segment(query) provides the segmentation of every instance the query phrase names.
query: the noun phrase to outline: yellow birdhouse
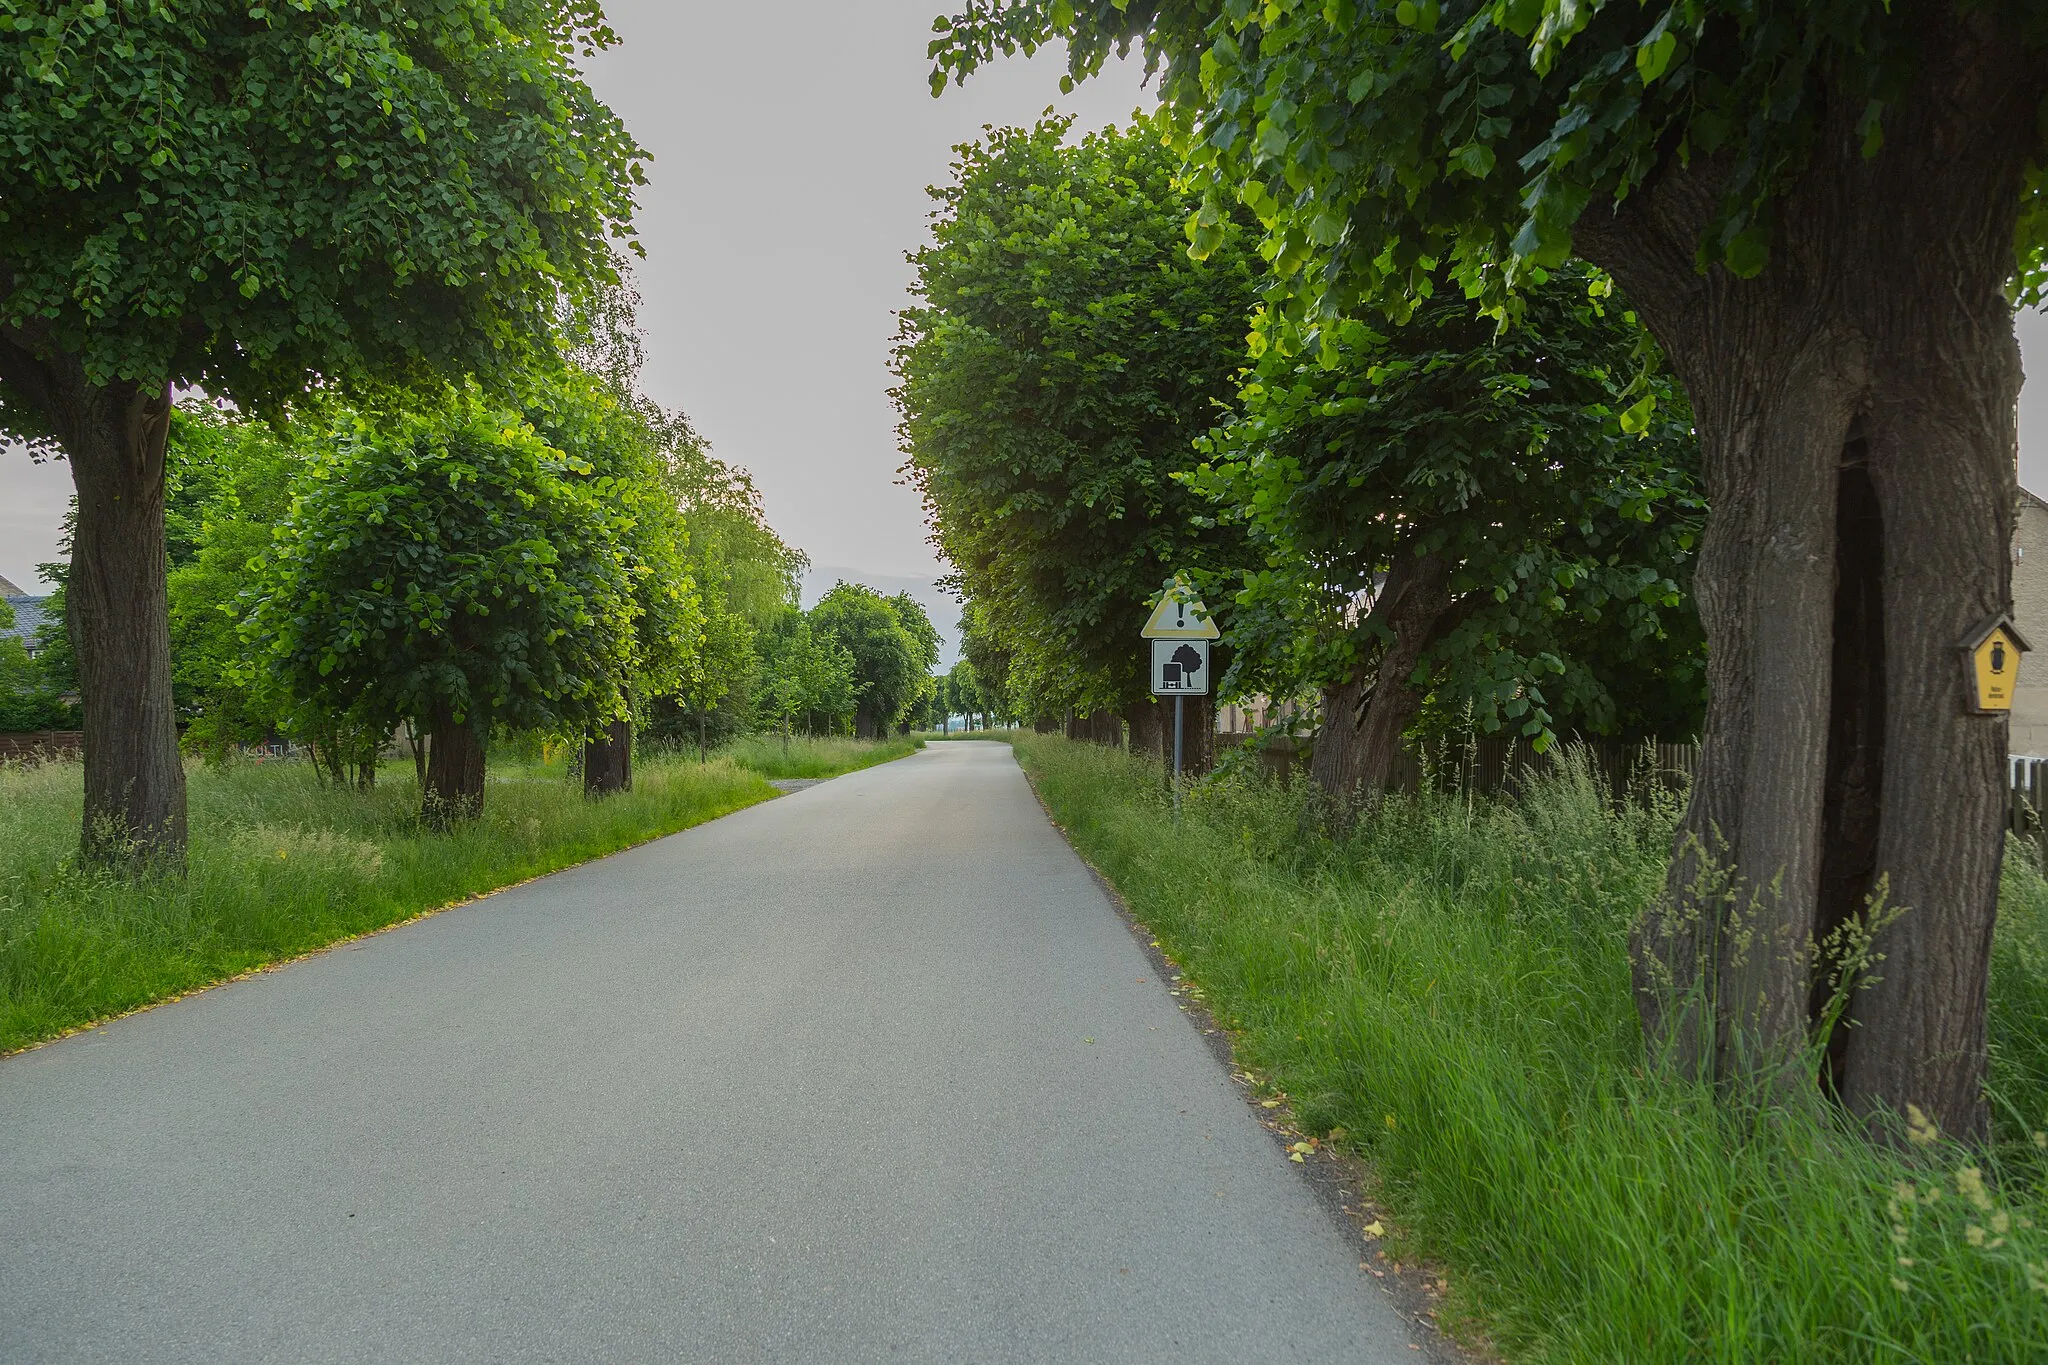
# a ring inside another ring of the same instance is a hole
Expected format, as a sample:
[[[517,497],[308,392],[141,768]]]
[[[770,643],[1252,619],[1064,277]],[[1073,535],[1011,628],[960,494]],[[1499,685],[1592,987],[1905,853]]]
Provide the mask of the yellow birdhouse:
[[[2011,711],[2018,683],[2020,656],[2031,649],[2014,624],[2009,613],[2000,612],[1975,629],[1962,644],[1968,673],[1972,708],[1978,714],[1994,714]]]

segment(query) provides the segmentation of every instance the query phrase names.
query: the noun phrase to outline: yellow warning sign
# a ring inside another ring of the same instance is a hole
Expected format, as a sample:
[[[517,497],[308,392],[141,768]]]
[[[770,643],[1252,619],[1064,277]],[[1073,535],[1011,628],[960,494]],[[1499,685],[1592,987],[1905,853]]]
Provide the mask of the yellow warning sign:
[[[2011,711],[2018,682],[2021,656],[2029,647],[2008,616],[2002,613],[1983,625],[1966,640],[1973,709],[1981,714]]]
[[[1220,638],[1220,631],[1204,605],[1195,594],[1185,578],[1179,575],[1166,583],[1164,592],[1141,633],[1141,639],[1190,639],[1213,640]]]

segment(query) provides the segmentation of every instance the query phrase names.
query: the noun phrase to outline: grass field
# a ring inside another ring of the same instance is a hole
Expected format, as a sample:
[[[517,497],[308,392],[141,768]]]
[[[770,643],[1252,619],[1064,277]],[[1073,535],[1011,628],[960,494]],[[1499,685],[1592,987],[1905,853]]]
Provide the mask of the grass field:
[[[1303,793],[1250,780],[1196,787],[1177,833],[1155,767],[1097,747],[1026,735],[1016,748],[1053,813],[1236,1033],[1238,1054],[1288,1096],[1302,1125],[1356,1149],[1377,1167],[1400,1246],[1452,1268],[1453,1306],[1517,1361],[2042,1361],[2048,1352],[2048,1118],[2048,884],[2019,856],[2008,863],[1992,992],[1999,1140],[1986,1152],[1937,1141],[1903,1155],[1874,1150],[1821,1115],[1715,1102],[1703,1090],[1644,1072],[1625,954],[1626,926],[1659,885],[1673,811],[1615,813],[1585,777],[1550,782],[1517,806],[1432,797],[1394,801],[1343,843],[1318,835]]]
[[[744,741],[706,763],[679,756],[641,759],[631,792],[591,802],[567,779],[564,764],[493,762],[483,817],[443,836],[419,828],[418,793],[408,764],[386,765],[373,792],[321,787],[305,763],[244,763],[219,772],[196,766],[190,770],[190,860],[185,877],[131,882],[81,867],[75,858],[81,798],[81,772],[76,764],[0,765],[0,1053],[479,894],[695,825],[776,795],[765,776],[827,776],[911,752],[913,741],[864,745],[842,740],[796,740],[785,757],[778,738],[770,749]]]

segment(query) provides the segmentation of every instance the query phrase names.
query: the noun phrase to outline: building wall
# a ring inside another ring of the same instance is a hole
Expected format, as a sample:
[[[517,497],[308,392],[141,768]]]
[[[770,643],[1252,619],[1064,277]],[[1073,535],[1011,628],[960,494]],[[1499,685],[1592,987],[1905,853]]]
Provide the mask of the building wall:
[[[2022,660],[2020,681],[2010,719],[2009,751],[2017,755],[2048,756],[2048,503],[2023,491],[2014,543],[2013,602],[2015,623],[2034,650]]]

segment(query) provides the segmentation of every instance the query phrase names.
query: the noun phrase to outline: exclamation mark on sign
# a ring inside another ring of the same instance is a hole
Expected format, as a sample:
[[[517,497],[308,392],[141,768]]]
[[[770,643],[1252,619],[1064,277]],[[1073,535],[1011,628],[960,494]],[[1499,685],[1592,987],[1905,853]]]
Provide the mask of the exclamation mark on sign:
[[[1185,612],[1185,601],[1176,602],[1177,616],[1177,629],[1186,629]]]

